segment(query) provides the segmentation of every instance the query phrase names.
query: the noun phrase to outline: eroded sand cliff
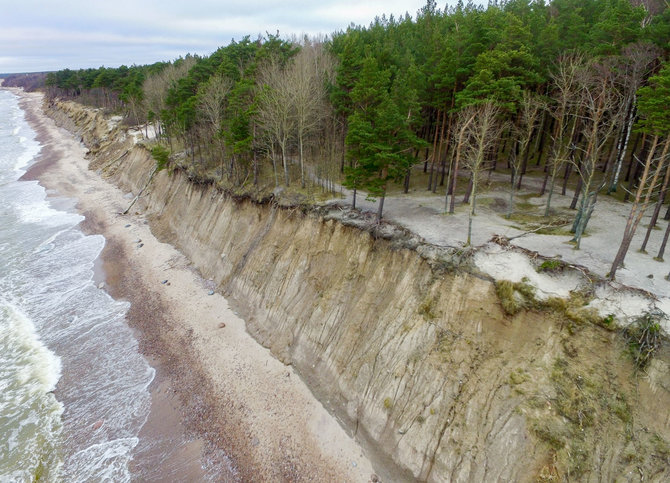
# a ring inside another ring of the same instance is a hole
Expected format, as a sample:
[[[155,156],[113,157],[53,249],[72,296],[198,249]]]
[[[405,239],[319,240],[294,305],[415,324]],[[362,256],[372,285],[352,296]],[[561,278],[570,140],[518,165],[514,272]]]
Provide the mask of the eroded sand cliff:
[[[641,480],[664,481],[670,478],[670,355],[663,349],[644,373],[635,371],[619,333],[591,324],[577,324],[552,311],[525,310],[511,318],[503,312],[493,281],[482,275],[459,253],[434,250],[415,240],[397,242],[339,222],[338,208],[306,210],[234,199],[210,185],[192,184],[182,170],[159,171],[134,208],[147,214],[153,232],[182,251],[239,309],[250,333],[284,363],[293,365],[322,403],[340,419],[345,428],[358,436],[397,480],[415,479],[431,481]],[[61,125],[79,135],[90,150],[91,168],[134,195],[145,185],[155,164],[145,146],[99,113],[71,103],[52,102],[46,112]]]

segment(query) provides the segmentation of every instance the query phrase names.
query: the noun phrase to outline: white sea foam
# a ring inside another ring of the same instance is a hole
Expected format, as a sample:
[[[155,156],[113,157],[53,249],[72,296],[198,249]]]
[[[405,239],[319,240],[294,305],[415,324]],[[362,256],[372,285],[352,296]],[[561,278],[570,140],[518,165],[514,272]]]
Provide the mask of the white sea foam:
[[[5,435],[0,440],[0,480],[28,481],[32,480],[36,470],[41,464],[46,466],[45,470],[53,479],[57,477],[61,464],[58,448],[60,443],[62,406],[51,393],[60,377],[61,366],[60,359],[46,348],[38,336],[30,319],[11,303],[0,298],[0,435]]]
[[[146,421],[150,407],[149,387],[155,373],[139,352],[137,341],[124,320],[129,304],[113,300],[106,292],[96,288],[92,280],[93,264],[105,245],[102,236],[86,236],[76,227],[83,218],[78,214],[55,209],[46,198],[45,190],[35,182],[16,181],[41,149],[15,101],[7,91],[0,91],[0,226],[0,292],[5,299],[0,331],[1,357],[14,357],[12,364],[0,359],[0,396],[15,401],[33,399],[44,402],[35,405],[34,413],[21,413],[13,406],[0,407],[0,421],[11,420],[13,426],[0,429],[0,456],[11,448],[23,448],[25,453],[13,459],[0,458],[0,481],[30,481],[39,473],[47,481],[129,481],[128,465],[141,428]],[[38,430],[48,431],[38,438],[42,446],[32,443]],[[7,392],[17,386],[23,394]]]

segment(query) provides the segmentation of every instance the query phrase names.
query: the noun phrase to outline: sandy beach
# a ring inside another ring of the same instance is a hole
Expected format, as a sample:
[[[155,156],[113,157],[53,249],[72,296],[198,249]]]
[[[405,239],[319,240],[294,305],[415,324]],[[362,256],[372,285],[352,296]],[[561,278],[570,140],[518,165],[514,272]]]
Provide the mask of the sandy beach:
[[[373,467],[356,441],[351,438],[313,395],[292,368],[281,363],[247,333],[244,321],[231,309],[227,300],[217,293],[210,295],[212,286],[191,267],[189,260],[173,247],[157,240],[152,234],[143,213],[134,211],[125,216],[119,214],[130,204],[130,197],[88,169],[85,147],[69,133],[59,128],[42,113],[42,94],[20,93],[22,106],[43,147],[39,160],[24,177],[39,180],[53,199],[65,198],[76,199],[76,209],[87,217],[81,227],[88,233],[102,234],[107,241],[94,277],[97,285],[115,297],[132,303],[126,319],[136,333],[142,352],[157,372],[152,388],[152,409],[135,452],[131,469],[137,480],[146,481],[375,481]]]

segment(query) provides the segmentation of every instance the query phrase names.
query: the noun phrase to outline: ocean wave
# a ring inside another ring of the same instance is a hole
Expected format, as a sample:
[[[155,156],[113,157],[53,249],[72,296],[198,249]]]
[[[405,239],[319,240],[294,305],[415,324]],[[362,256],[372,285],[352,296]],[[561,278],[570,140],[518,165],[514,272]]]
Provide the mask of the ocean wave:
[[[64,409],[62,404],[56,400],[52,392],[61,376],[61,360],[42,343],[31,320],[16,307],[5,300],[0,299],[0,434],[5,436],[0,442],[0,481],[31,481],[37,473],[48,474],[53,480],[59,472],[63,462],[59,451],[62,428],[61,417]]]
[[[128,463],[152,404],[148,388],[156,373],[140,353],[137,341],[125,319],[130,304],[113,299],[93,283],[93,267],[104,246],[104,237],[84,235],[77,226],[83,217],[76,213],[55,208],[46,197],[46,191],[34,181],[18,181],[22,171],[34,161],[41,147],[20,111],[8,92],[0,91],[0,220],[3,227],[0,236],[0,291],[4,298],[0,315],[0,396],[6,404],[0,406],[0,481],[62,480],[67,481],[129,481]],[[19,404],[31,398],[38,402],[25,405]],[[11,364],[1,357],[15,358]],[[38,438],[33,445],[32,434]],[[6,421],[13,426],[1,426]]]

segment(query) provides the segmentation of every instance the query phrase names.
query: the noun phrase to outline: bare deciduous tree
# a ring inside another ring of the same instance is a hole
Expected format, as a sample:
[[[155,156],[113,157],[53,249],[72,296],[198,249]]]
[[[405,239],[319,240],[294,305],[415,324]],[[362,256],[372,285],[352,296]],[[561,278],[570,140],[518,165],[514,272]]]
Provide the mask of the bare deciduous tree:
[[[455,208],[455,193],[459,167],[464,146],[467,137],[466,134],[469,127],[477,115],[477,110],[473,107],[469,107],[459,112],[456,123],[455,128],[458,134],[454,139],[455,146],[454,149],[454,158],[453,167],[449,174],[448,187],[445,197],[445,211],[446,213],[449,196],[451,191],[451,202],[449,206],[449,213],[453,215]]]
[[[218,149],[215,157],[219,157],[221,164],[221,178],[224,174],[224,145],[221,138],[221,126],[224,116],[226,100],[232,87],[232,82],[229,78],[219,73],[212,76],[200,89],[198,99],[198,111],[202,120],[204,123],[207,136],[213,140]],[[233,174],[229,172],[229,177]]]
[[[172,87],[175,86],[179,79],[185,77],[196,62],[194,57],[188,56],[164,67],[161,71],[146,78],[143,84],[143,89],[145,101],[145,105],[148,111],[147,116],[149,122],[155,122],[155,128],[158,135],[162,131],[161,118],[161,112],[167,107],[166,102],[168,90]]]
[[[581,192],[579,208],[573,226],[574,236],[573,240],[576,244],[576,249],[580,248],[581,238],[596,204],[598,192],[605,184],[604,177],[599,180],[597,174],[597,167],[612,133],[616,128],[622,109],[621,96],[613,84],[613,78],[610,66],[605,63],[594,63],[587,68],[579,71],[578,81],[580,86],[581,114],[581,123],[582,131],[586,144],[582,149],[577,160],[572,161],[580,178]]]
[[[287,80],[287,72],[278,60],[272,59],[260,67],[258,78],[258,110],[257,117],[259,126],[268,142],[272,144],[269,150],[274,156],[275,151],[274,147],[275,143],[279,148],[286,187],[290,184],[288,165],[288,155],[289,143],[295,130],[295,116],[293,115],[292,88]]]
[[[661,208],[665,200],[666,193],[670,182],[670,163],[667,163],[666,170],[663,182],[658,194],[657,201],[648,226],[643,243],[639,251],[646,253],[646,247],[652,231],[656,225]]]
[[[578,99],[579,93],[578,73],[583,68],[584,62],[583,56],[579,54],[568,54],[559,58],[556,71],[552,76],[554,91],[554,96],[555,105],[551,112],[556,124],[553,139],[551,159],[548,169],[549,181],[549,190],[545,207],[544,217],[549,216],[551,204],[556,178],[559,172],[569,159],[570,147],[577,124],[575,113],[579,105]]]
[[[616,147],[616,158],[607,193],[616,192],[623,163],[636,115],[636,93],[649,73],[655,59],[660,56],[660,49],[651,43],[635,43],[624,48],[620,57],[615,71],[617,75],[616,83],[619,84],[623,97],[622,114],[623,114]]]
[[[165,109],[166,105],[167,91],[172,87],[174,87],[179,80],[187,75],[190,68],[194,66],[196,62],[195,58],[191,57],[187,57],[166,66],[162,70],[157,73],[147,77],[143,85],[143,87],[148,109],[152,110],[158,116],[161,110]]]
[[[653,193],[658,187],[658,180],[666,161],[667,156],[670,145],[670,138],[666,140],[660,156],[656,157],[655,152],[659,140],[659,136],[655,136],[653,140],[651,148],[645,162],[644,170],[639,182],[634,203],[631,209],[624,232],[621,244],[613,262],[609,273],[607,276],[609,280],[614,280],[617,270],[623,263],[637,228],[649,204]],[[653,169],[653,176],[649,176]]]
[[[329,60],[329,55],[323,48],[321,43],[311,41],[305,36],[300,51],[292,61],[288,68],[287,79],[293,92],[292,100],[294,120],[298,145],[298,153],[301,172],[301,186],[305,188],[305,145],[307,138],[318,130],[324,114],[326,111],[324,107],[326,103],[325,78],[332,69],[332,64]]]
[[[487,168],[486,164],[487,154],[495,145],[505,127],[500,120],[500,108],[490,101],[466,109],[463,117],[472,121],[465,125],[465,137],[463,147],[464,153],[464,164],[469,168],[471,175],[472,189],[470,197],[470,203],[468,221],[468,233],[466,245],[470,246],[472,235],[472,220],[476,213],[476,205],[478,185],[481,174]]]
[[[545,107],[544,103],[535,95],[528,91],[524,91],[519,113],[519,123],[513,127],[512,131],[517,137],[517,148],[513,149],[509,160],[512,172],[511,179],[510,195],[507,218],[511,217],[514,207],[514,198],[516,185],[515,180],[524,158],[527,154],[533,134],[538,124],[539,118]]]

